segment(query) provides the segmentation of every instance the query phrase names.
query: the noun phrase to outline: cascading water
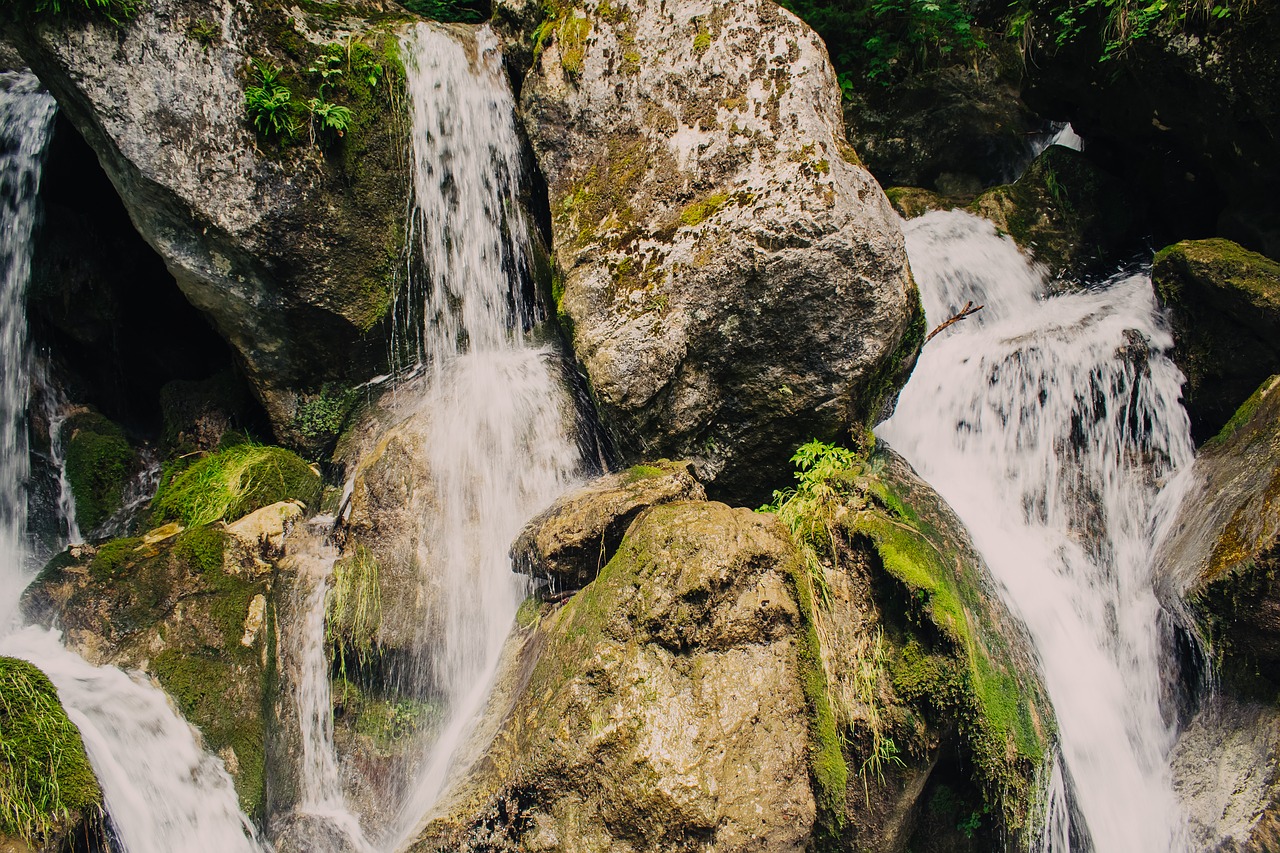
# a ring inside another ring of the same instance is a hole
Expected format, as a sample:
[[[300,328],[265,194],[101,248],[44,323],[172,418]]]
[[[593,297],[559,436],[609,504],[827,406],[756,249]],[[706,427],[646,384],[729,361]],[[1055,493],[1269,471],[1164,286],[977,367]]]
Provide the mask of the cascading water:
[[[1066,853],[1073,842],[1097,853],[1166,853],[1188,849],[1184,820],[1172,789],[1168,759],[1175,731],[1162,712],[1160,609],[1151,585],[1150,561],[1157,509],[1176,502],[1156,499],[1163,484],[1193,459],[1188,420],[1179,402],[1182,376],[1164,354],[1172,345],[1146,275],[1119,276],[1100,288],[1048,297],[1043,278],[990,223],[961,212],[935,212],[906,223],[907,249],[931,324],[956,314],[968,300],[986,307],[927,346],[892,418],[876,429],[956,509],[1004,591],[1008,604],[1029,626],[1059,722],[1063,763],[1081,824],[1068,828],[1063,768],[1055,767],[1043,849]]]
[[[423,319],[419,351],[430,371],[429,387],[419,406],[427,422],[424,450],[436,494],[420,540],[419,557],[423,580],[434,589],[433,635],[423,637],[424,673],[444,703],[447,715],[384,847],[395,850],[425,817],[462,757],[458,752],[484,704],[526,583],[512,571],[507,549],[525,522],[573,482],[581,464],[573,437],[573,408],[557,374],[554,351],[526,343],[523,330],[530,319],[520,291],[529,267],[528,227],[517,194],[521,173],[521,150],[513,101],[494,34],[486,26],[476,32],[474,61],[459,41],[426,25],[419,25],[405,41],[413,123],[413,226],[425,275],[417,306]]]
[[[94,667],[63,647],[57,633],[34,627],[18,629],[20,594],[32,577],[27,565],[25,488],[29,470],[26,415],[31,374],[26,332],[25,298],[43,155],[52,127],[55,104],[30,74],[0,74],[0,653],[30,660],[50,676],[71,719],[81,731],[89,757],[102,786],[114,833],[124,853],[171,853],[178,850],[214,853],[257,853],[263,850],[239,808],[234,788],[220,761],[203,751],[193,730],[170,706],[163,692],[142,678],[135,679],[112,667]]]

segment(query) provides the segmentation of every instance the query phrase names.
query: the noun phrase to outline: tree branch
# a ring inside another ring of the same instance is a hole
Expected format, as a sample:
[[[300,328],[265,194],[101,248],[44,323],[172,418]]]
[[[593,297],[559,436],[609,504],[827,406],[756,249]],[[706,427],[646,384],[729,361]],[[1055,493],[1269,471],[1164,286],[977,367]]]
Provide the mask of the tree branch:
[[[973,302],[969,300],[959,313],[958,313],[939,325],[928,334],[923,343],[926,344],[942,331],[954,324],[983,309],[985,306],[981,305],[974,307]]]

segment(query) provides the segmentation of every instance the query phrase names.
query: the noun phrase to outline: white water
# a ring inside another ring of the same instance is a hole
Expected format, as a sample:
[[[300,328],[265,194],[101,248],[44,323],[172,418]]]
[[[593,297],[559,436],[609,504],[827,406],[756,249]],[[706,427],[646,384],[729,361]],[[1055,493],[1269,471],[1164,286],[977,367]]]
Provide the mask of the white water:
[[[112,825],[125,853],[254,853],[262,850],[240,808],[230,779],[219,760],[203,751],[192,728],[173,710],[163,692],[140,677],[135,679],[112,667],[94,667],[62,646],[59,634],[36,627],[18,628],[20,594],[32,578],[27,564],[25,487],[29,470],[26,415],[31,374],[26,332],[25,300],[43,154],[52,125],[54,102],[30,75],[0,74],[0,653],[32,661],[51,678],[70,717],[81,732],[91,762],[102,786]]]
[[[943,333],[927,346],[892,418],[876,429],[957,510],[1004,591],[1007,601],[1031,631],[1058,719],[1062,755],[1084,825],[1071,828],[1099,853],[1169,853],[1188,849],[1185,824],[1170,783],[1169,753],[1175,735],[1161,708],[1159,605],[1151,587],[1150,558],[1159,488],[1193,459],[1187,418],[1179,403],[1181,375],[1164,354],[1172,345],[1146,275],[1117,278],[1102,289],[1047,297],[1043,279],[989,223],[961,212],[936,212],[906,223],[907,248],[931,325],[951,317],[969,300],[987,307]],[[1045,849],[1066,853],[1068,833],[1061,768],[1056,768]]]

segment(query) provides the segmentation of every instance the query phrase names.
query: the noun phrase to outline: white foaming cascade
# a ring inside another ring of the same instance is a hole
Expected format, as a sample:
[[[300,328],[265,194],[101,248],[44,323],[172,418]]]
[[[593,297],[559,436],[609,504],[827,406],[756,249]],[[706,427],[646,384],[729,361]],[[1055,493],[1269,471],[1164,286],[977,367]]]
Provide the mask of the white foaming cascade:
[[[487,26],[476,31],[474,52],[436,28],[419,24],[404,43],[413,121],[413,223],[425,276],[409,289],[418,303],[407,308],[423,317],[418,355],[428,369],[429,384],[418,411],[426,421],[424,448],[435,490],[433,507],[424,523],[419,556],[424,586],[434,590],[433,634],[424,637],[422,673],[446,707],[446,718],[382,847],[392,851],[408,840],[468,757],[462,748],[485,704],[526,583],[512,571],[507,549],[525,522],[574,482],[581,462],[573,435],[573,410],[549,347],[533,347],[522,338],[527,316],[519,288],[529,266],[528,228],[517,196],[522,156],[513,102],[494,34]]]
[[[70,718],[81,732],[91,763],[102,785],[108,814],[124,853],[262,853],[240,808],[232,783],[220,761],[202,750],[193,729],[171,708],[164,693],[144,679],[133,679],[114,667],[94,667],[62,646],[59,634],[35,627],[18,629],[20,595],[32,576],[27,566],[25,486],[29,470],[26,424],[31,360],[26,338],[25,299],[43,156],[56,106],[32,76],[25,74],[0,74],[0,654],[28,659],[50,677]]]
[[[956,509],[1003,589],[1008,603],[1031,631],[1058,720],[1065,771],[1084,826],[1068,827],[1063,768],[1054,768],[1042,850],[1067,853],[1073,836],[1098,853],[1169,853],[1188,849],[1184,819],[1171,786],[1168,756],[1175,734],[1162,714],[1161,633],[1149,568],[1158,492],[1194,455],[1187,418],[1179,402],[1182,375],[1164,354],[1172,345],[1146,275],[1119,276],[1102,288],[1047,297],[1042,277],[990,223],[961,212],[935,212],[906,223],[907,248],[931,325],[956,314],[969,299],[986,307],[928,344],[892,418],[876,429]]]

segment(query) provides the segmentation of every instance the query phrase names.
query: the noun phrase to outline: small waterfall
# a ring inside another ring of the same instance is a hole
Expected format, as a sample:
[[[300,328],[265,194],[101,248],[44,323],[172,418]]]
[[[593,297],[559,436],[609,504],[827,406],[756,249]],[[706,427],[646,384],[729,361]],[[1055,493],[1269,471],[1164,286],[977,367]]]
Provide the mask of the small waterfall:
[[[94,667],[62,646],[59,634],[35,627],[18,628],[20,595],[31,579],[26,542],[26,483],[29,471],[26,421],[32,361],[27,342],[25,300],[43,154],[49,138],[56,105],[30,74],[0,74],[0,653],[29,660],[45,672],[57,688],[64,707],[82,734],[92,765],[102,785],[111,822],[124,853],[263,853],[246,818],[239,810],[235,790],[220,760],[204,752],[193,729],[172,709],[164,693],[149,682],[133,679],[114,667]]]
[[[1166,853],[1188,849],[1184,821],[1170,783],[1169,756],[1175,733],[1162,708],[1160,609],[1151,586],[1150,564],[1157,509],[1177,502],[1157,499],[1162,486],[1193,459],[1188,419],[1179,402],[1181,375],[1165,354],[1172,346],[1146,274],[1119,276],[1100,288],[1048,297],[1043,278],[990,223],[961,212],[934,212],[906,224],[907,248],[931,324],[956,314],[969,299],[986,307],[928,344],[892,418],[877,429],[958,512],[995,575],[1012,610],[1021,616],[1033,637],[1060,727],[1063,767],[1054,768],[1045,850],[1066,853],[1072,846],[1102,853]],[[1075,809],[1065,808],[1066,772]],[[1069,825],[1076,814],[1085,825]]]
[[[412,111],[413,233],[419,246],[421,275],[412,282],[407,309],[421,318],[417,352],[430,374],[418,411],[425,424],[423,450],[435,489],[420,537],[419,558],[424,587],[432,589],[431,633],[421,637],[423,686],[443,699],[447,715],[382,846],[394,850],[410,838],[465,757],[459,753],[487,698],[517,608],[525,592],[525,581],[513,573],[507,550],[523,524],[576,479],[581,463],[574,439],[573,405],[559,378],[554,350],[527,344],[523,333],[532,316],[521,292],[529,270],[528,228],[518,196],[522,153],[514,106],[495,36],[487,26],[476,31],[473,54],[451,35],[421,24],[407,36],[404,46]]]
[[[33,237],[38,213],[38,195],[44,152],[50,136],[56,107],[53,98],[43,91],[35,77],[28,74],[0,73],[0,359],[0,488],[0,586],[20,591],[31,580],[26,557],[26,484],[29,474],[26,415],[31,378],[25,300],[30,268]],[[0,606],[0,631],[10,626],[17,617],[16,594]]]

